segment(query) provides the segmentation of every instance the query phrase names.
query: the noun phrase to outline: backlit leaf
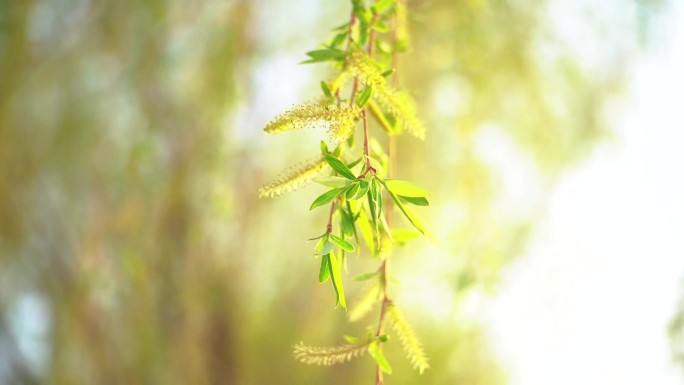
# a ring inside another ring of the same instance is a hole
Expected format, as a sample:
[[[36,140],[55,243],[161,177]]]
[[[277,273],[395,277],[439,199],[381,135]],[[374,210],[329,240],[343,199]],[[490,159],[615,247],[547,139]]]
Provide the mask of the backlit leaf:
[[[319,282],[322,283],[327,281],[330,277],[330,268],[329,255],[327,254],[322,256],[321,263],[319,274]]]
[[[371,355],[383,372],[390,374],[393,372],[390,365],[386,359],[381,349],[378,341],[374,341],[369,345],[368,350],[369,354]]]
[[[325,157],[326,160],[331,167],[331,168],[344,177],[352,180],[356,180],[356,176],[352,172],[344,163],[335,157],[329,154],[328,153]]]
[[[428,191],[409,182],[401,180],[386,179],[383,182],[387,189],[397,195],[405,197],[426,197],[430,195]]]
[[[316,198],[310,207],[310,210],[320,206],[328,203],[339,196],[340,194],[346,190],[346,188],[336,188],[331,190],[330,190]]]
[[[354,252],[355,250],[354,246],[352,244],[345,240],[333,234],[330,234],[331,240],[336,244],[342,249],[348,252]]]

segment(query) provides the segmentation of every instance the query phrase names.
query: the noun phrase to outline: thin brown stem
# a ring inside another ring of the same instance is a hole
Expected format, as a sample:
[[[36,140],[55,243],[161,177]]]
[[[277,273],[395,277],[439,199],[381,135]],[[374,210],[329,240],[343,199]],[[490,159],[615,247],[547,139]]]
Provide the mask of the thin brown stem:
[[[374,14],[372,19],[370,28],[371,28],[369,36],[369,41],[367,51],[369,57],[372,57],[374,52],[375,44],[375,38],[376,32],[374,26],[378,20],[379,16],[378,14]]]
[[[334,212],[336,207],[336,200],[333,200],[333,201],[331,204],[329,216],[328,221],[326,228],[326,232],[328,233],[332,233],[333,229],[332,221]]]

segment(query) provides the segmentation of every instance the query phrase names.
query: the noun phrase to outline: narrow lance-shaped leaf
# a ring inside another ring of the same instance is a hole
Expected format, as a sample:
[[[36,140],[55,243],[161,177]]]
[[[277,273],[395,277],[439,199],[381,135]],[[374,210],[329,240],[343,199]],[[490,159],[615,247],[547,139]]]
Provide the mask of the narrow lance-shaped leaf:
[[[319,282],[322,283],[326,282],[330,277],[330,267],[329,256],[330,255],[326,254],[322,256],[321,260],[321,264],[319,274]]]
[[[331,190],[330,190],[316,198],[310,207],[310,211],[311,210],[322,205],[324,205],[330,202],[344,192],[347,188],[336,188]]]
[[[359,212],[359,217],[356,222],[357,225],[362,236],[373,256],[375,256],[377,252],[376,245],[373,233],[373,229],[371,226],[371,221],[368,217],[364,209]]]
[[[427,199],[423,197],[409,197],[398,195],[398,196],[404,203],[408,203],[419,206],[429,206],[429,203]],[[315,178],[314,181],[316,180]]]
[[[421,236],[421,233],[413,230],[405,229],[392,229],[392,233],[395,241],[399,246],[401,246],[412,240],[413,240]]]
[[[371,272],[358,275],[353,278],[353,281],[357,281],[358,282],[363,281],[376,277],[381,272],[377,271],[373,271],[375,272]]]
[[[394,4],[396,0],[379,0],[376,2],[371,7],[371,11],[376,14],[378,14],[382,13]]]
[[[386,359],[383,352],[380,348],[379,342],[376,340],[370,344],[368,348],[369,354],[373,357],[377,364],[383,372],[390,374],[393,372],[389,363]]]
[[[390,135],[394,135],[400,133],[400,128],[390,122],[382,111],[374,101],[370,100],[368,104],[369,109],[371,114],[377,121],[384,130]]]
[[[359,185],[360,187],[353,198],[351,198],[355,200],[363,198],[367,193],[369,189],[370,185],[370,183],[365,179],[360,179],[359,181]]]
[[[338,210],[340,214],[340,225],[342,232],[345,236],[354,236],[356,232],[353,220],[351,216],[344,207],[340,206]],[[348,202],[346,202],[346,203],[348,207]]]
[[[339,177],[335,176],[320,176],[313,179],[314,182],[321,184],[328,187],[337,188],[346,187],[350,185],[352,181],[346,178]]]
[[[344,163],[335,157],[329,154],[328,153],[325,157],[326,160],[331,167],[331,168],[344,177],[352,180],[356,180],[356,176],[352,172]]]
[[[349,200],[353,200],[360,188],[358,181],[356,182],[354,182],[346,192],[346,198],[349,202]]]
[[[372,86],[367,86],[360,94],[358,97],[356,102],[358,107],[363,107],[367,104],[370,99],[372,95]]]
[[[311,58],[301,63],[314,63],[328,61],[340,61],[345,59],[347,53],[341,50],[329,48],[317,50],[311,51],[306,54]]]
[[[333,94],[328,85],[325,81],[321,81],[320,83],[321,89],[325,96],[332,98],[333,96]]]
[[[409,210],[405,207],[401,201],[395,194],[388,190],[389,193],[396,205],[402,212],[412,225],[418,230],[425,235],[425,229],[423,225],[417,217]]]
[[[371,193],[367,195],[368,199],[368,203],[370,214],[370,219],[373,225],[375,231],[374,233],[377,239],[379,239],[379,224],[377,210],[377,204],[376,199],[378,199],[378,194],[374,192],[376,191],[374,184],[371,184],[370,192]]]
[[[329,265],[333,286],[336,293],[337,302],[342,308],[346,310],[347,306],[346,301],[341,274],[341,267],[339,261],[333,251],[327,255],[329,255]]]
[[[428,191],[409,182],[401,180],[387,179],[383,181],[383,183],[387,189],[397,195],[405,197],[426,197],[430,195]]]
[[[330,234],[331,240],[336,244],[342,249],[348,252],[354,252],[355,250],[354,246],[352,244],[345,240],[333,234]]]

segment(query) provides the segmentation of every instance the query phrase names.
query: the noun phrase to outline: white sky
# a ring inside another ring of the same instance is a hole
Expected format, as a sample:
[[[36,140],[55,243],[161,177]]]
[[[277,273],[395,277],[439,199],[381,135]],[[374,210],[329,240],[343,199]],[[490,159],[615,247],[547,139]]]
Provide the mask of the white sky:
[[[536,236],[526,254],[507,270],[502,287],[486,306],[482,316],[489,332],[491,345],[510,374],[511,385],[682,384],[679,370],[670,363],[667,325],[674,312],[684,281],[684,93],[684,2],[677,2],[662,21],[655,48],[639,59],[629,80],[628,96],[612,107],[609,117],[618,140],[602,146],[586,161],[564,175],[553,191],[548,211],[537,227]]]

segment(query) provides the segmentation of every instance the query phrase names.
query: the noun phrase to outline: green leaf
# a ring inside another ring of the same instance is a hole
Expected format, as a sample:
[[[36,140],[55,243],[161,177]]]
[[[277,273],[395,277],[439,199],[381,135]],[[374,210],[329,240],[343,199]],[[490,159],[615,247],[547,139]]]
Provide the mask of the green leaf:
[[[365,46],[369,39],[369,32],[370,28],[363,28],[363,27],[360,29],[358,43],[360,47]],[[360,19],[362,26],[366,26],[370,25],[371,17],[369,12],[365,13],[368,15],[365,19],[365,20],[361,18]]]
[[[382,213],[383,207],[383,199],[381,183],[381,179],[376,177],[372,179],[372,187],[374,187],[376,191],[375,204],[376,202],[376,213],[379,218],[380,213]]]
[[[327,232],[317,237],[310,238],[308,239],[309,241],[318,240],[326,236],[327,234]]]
[[[350,163],[347,165],[350,169],[354,167],[361,162],[364,158],[362,155],[361,157],[360,157],[351,163]]]
[[[326,239],[326,241],[323,246],[323,248],[317,253],[324,255],[330,253],[333,247],[333,243],[329,242]]]
[[[332,41],[330,45],[333,48],[337,48],[345,41],[348,34],[348,30],[343,31],[343,32],[336,34]]]
[[[382,13],[394,4],[396,0],[378,0],[372,7],[371,5],[371,9],[374,14],[378,14]]]
[[[332,250],[333,246],[333,244],[329,242],[329,234],[326,232],[319,240],[314,248],[315,254],[323,255],[327,254]]]
[[[384,213],[380,212],[379,215],[379,221],[383,230],[388,237],[391,243],[394,244],[394,241],[389,225],[386,220]]]
[[[346,310],[347,307],[346,302],[341,274],[340,264],[338,259],[335,256],[334,251],[329,254],[329,267],[331,272],[331,276],[334,289],[336,293],[337,298],[337,302],[340,306]]]
[[[385,33],[389,31],[389,27],[383,22],[379,20],[371,27],[378,32],[383,33]]]
[[[357,244],[359,243],[358,236],[356,231],[355,220],[351,212],[351,207],[349,202],[346,202],[348,211],[340,207],[339,209],[340,215],[340,219],[342,231],[343,234],[350,237],[353,236]]]
[[[409,182],[401,180],[386,179],[382,182],[388,190],[397,195],[408,197],[426,197],[430,195],[428,191]]]
[[[352,200],[355,198],[354,197],[359,190],[360,188],[360,184],[357,182],[355,182],[347,189],[346,194],[346,199],[348,200]]]
[[[342,249],[348,252],[354,252],[355,250],[354,246],[352,244],[345,240],[333,234],[330,234],[331,240],[336,244]]]
[[[402,196],[398,195],[398,196],[404,203],[408,203],[419,206],[429,206],[429,203],[427,199],[423,197],[410,197]]]
[[[413,230],[407,229],[392,229],[392,234],[396,243],[401,246],[404,245],[408,242],[417,238],[421,235],[419,232]]]
[[[332,29],[332,31],[348,31],[349,27],[349,22],[347,22],[345,23],[340,25]]]
[[[369,354],[371,355],[383,372],[390,374],[393,372],[381,349],[378,341],[374,341],[369,345],[368,350]]]
[[[324,140],[321,140],[320,145],[321,154],[324,155],[328,154],[329,152],[327,144]]]
[[[322,90],[325,96],[333,98],[333,95],[329,87],[325,81],[321,81],[320,84]]]
[[[377,197],[377,194],[374,194],[375,189],[374,188],[374,184],[371,184],[370,192],[371,193],[367,195],[368,199],[368,203],[370,214],[370,219],[372,223],[375,230],[375,233],[379,240],[379,227],[377,211],[377,205],[376,201]]]
[[[371,18],[372,17],[370,11],[365,8],[363,1],[357,0],[352,0],[353,7],[353,11],[356,16],[360,22],[367,25],[370,24]],[[362,27],[362,31],[364,30]]]
[[[363,340],[357,337],[346,335],[343,336],[346,342],[352,344],[357,344],[362,342]]]
[[[362,108],[367,104],[370,99],[372,95],[372,90],[373,92],[372,86],[367,86],[363,90],[358,97],[356,101],[357,106]]]
[[[321,184],[328,187],[337,188],[341,188],[349,186],[353,182],[349,180],[350,179],[334,176],[321,176],[313,179],[314,182]]]
[[[385,71],[380,75],[383,76],[385,78],[386,78],[392,75],[395,71],[395,69],[391,69],[386,71]]]
[[[395,125],[393,121],[392,123],[385,114],[375,102],[371,100],[368,105],[371,114],[378,122],[381,126],[388,134],[393,135],[400,133],[398,129]]]
[[[366,179],[360,179],[359,182],[359,189],[355,195],[352,199],[357,200],[363,198],[367,193],[369,189],[370,184],[369,183]]]
[[[301,63],[313,63],[329,61],[343,61],[346,57],[346,52],[344,51],[332,48],[325,48],[327,49],[315,50],[306,53],[311,59],[307,60]]]
[[[373,234],[373,230],[369,222],[369,220],[363,208],[359,213],[359,217],[356,222],[358,226],[360,232],[362,237],[374,257],[377,253],[375,244],[375,240]]]
[[[356,180],[356,176],[352,172],[344,163],[335,157],[329,154],[325,155],[326,160],[331,167],[339,174],[348,179],[352,180]]]
[[[332,156],[336,157],[340,155],[341,154],[342,146],[340,146],[338,145],[335,149],[335,150],[330,153]]]
[[[322,256],[321,263],[319,274],[319,282],[322,283],[326,282],[330,277],[330,265],[329,256],[330,255],[326,254]]]
[[[316,198],[310,207],[310,210],[320,206],[328,203],[339,196],[340,194],[346,190],[346,188],[336,188],[331,190],[330,190]]]
[[[315,252],[318,253],[323,249],[325,245],[328,240],[328,233],[326,232],[321,236],[315,239],[319,239],[314,249]]]
[[[373,271],[375,272],[366,273],[358,275],[352,279],[355,281],[359,282],[371,279],[375,277],[379,274],[379,271]]]
[[[425,234],[425,229],[423,225],[420,221],[411,211],[406,208],[398,197],[393,192],[388,190],[389,193],[396,205],[403,213],[412,225],[423,234]]]

